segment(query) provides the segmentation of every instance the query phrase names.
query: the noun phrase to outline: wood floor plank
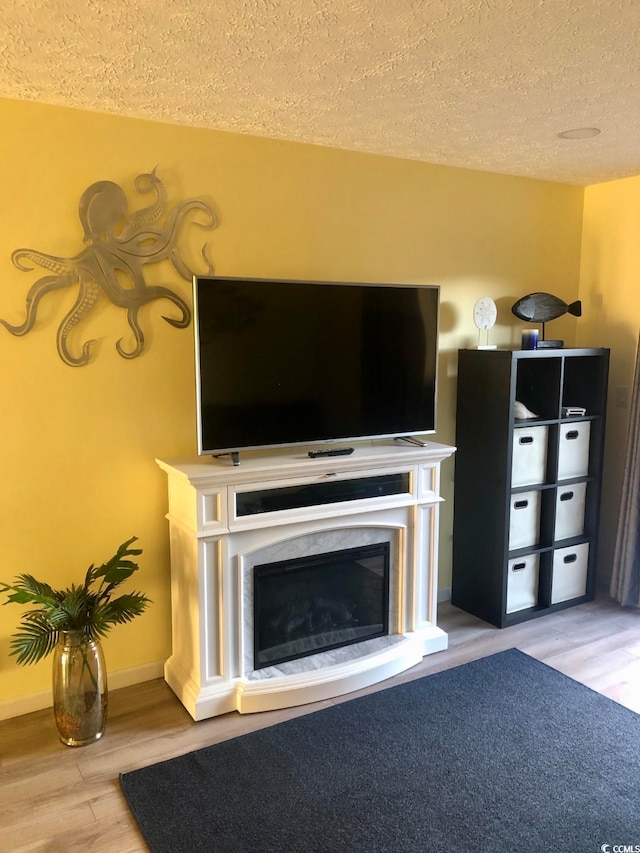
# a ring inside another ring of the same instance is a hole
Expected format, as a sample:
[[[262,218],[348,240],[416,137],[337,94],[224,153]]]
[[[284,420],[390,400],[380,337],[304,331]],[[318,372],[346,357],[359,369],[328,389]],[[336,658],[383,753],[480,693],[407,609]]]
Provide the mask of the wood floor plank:
[[[142,853],[147,849],[122,795],[119,784],[119,774],[369,693],[449,668],[512,647],[517,648],[640,713],[640,612],[621,608],[605,596],[595,601],[500,630],[446,603],[440,606],[439,623],[449,634],[449,650],[429,656],[408,672],[356,693],[312,705],[252,715],[229,714],[195,724],[162,679],[111,692],[107,730],[102,740],[85,748],[70,749],[59,743],[51,710],[40,711],[0,723],[0,851],[6,853]]]
[[[18,846],[11,849],[10,853],[90,853],[146,853],[148,848],[137,828],[127,815],[122,814],[117,820],[94,821],[79,826],[71,827],[47,839],[34,839],[18,842]]]
[[[60,791],[72,789],[74,785],[85,782],[76,765],[64,768],[52,767],[47,763],[45,772],[37,773],[21,774],[19,778],[9,775],[8,781],[2,783],[0,806],[0,827],[8,825],[10,821],[20,816],[25,800],[34,803],[34,809],[40,809],[46,800],[52,797],[57,803]]]
[[[29,801],[18,818],[0,829],[0,850],[14,852],[27,842],[37,845],[49,844],[59,836],[74,832],[80,832],[85,826],[96,825],[91,808],[86,804],[69,808],[60,808],[55,812],[42,815],[34,814],[34,801]],[[43,846],[43,850],[48,848]]]

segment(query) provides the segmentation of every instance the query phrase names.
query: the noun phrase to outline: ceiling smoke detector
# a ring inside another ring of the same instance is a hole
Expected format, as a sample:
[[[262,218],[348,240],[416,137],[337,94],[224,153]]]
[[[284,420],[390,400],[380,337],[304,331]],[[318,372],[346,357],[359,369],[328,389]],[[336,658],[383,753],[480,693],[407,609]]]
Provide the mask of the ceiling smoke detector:
[[[584,127],[586,128],[581,128],[566,130],[557,134],[558,137],[564,139],[577,140],[590,138],[598,135],[601,133],[600,129],[593,127]]]

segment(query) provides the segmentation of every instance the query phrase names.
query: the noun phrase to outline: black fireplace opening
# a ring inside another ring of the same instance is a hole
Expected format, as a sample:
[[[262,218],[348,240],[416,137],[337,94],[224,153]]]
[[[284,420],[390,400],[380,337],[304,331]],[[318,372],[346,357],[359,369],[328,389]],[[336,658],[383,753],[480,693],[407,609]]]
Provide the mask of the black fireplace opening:
[[[254,669],[258,669],[385,635],[389,633],[389,580],[390,544],[386,542],[254,566]]]

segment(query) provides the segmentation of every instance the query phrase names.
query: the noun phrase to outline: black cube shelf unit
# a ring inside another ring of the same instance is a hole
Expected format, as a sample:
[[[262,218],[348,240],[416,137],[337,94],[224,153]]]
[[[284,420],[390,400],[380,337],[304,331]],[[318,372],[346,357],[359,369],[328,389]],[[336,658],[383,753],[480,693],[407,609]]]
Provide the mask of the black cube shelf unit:
[[[456,431],[452,604],[496,626],[504,627],[593,599],[595,591],[598,528],[609,358],[608,349],[543,349],[532,351],[506,350],[459,350]],[[527,407],[536,418],[516,419],[516,401]],[[585,415],[567,415],[567,406],[585,409]]]

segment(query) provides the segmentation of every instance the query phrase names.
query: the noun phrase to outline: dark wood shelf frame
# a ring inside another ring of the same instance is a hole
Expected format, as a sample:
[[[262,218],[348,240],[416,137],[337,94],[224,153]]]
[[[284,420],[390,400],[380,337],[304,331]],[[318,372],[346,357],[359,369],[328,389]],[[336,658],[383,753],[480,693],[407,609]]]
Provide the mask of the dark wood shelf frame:
[[[454,605],[500,628],[591,600],[595,593],[598,528],[610,350],[595,348],[524,350],[460,350],[458,360],[452,599]],[[512,486],[513,446],[518,430],[546,427],[546,463],[542,482]],[[560,550],[588,546],[585,594],[552,603],[555,558],[561,560]],[[509,550],[509,538],[513,498],[530,492],[538,495],[540,506],[536,540],[530,547]],[[508,612],[509,562],[529,556],[537,558],[537,599],[535,605]],[[559,478],[559,461],[562,441],[567,439],[567,424],[589,430],[588,469],[583,475]],[[560,492],[572,486],[584,487],[584,523],[581,535],[559,538],[556,528],[556,510]],[[516,421],[514,407],[516,399],[540,417]],[[562,417],[563,407],[580,406],[587,410],[584,416]]]

